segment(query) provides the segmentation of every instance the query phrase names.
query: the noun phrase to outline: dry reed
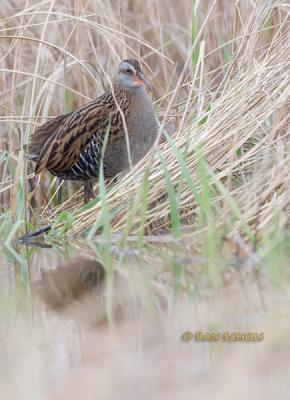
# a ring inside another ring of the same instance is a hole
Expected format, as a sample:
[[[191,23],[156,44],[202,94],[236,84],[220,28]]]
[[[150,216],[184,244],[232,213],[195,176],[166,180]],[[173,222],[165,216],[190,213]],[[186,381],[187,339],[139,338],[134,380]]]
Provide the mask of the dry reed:
[[[192,225],[192,232],[214,226],[227,231],[228,236],[247,235],[249,239],[266,237],[272,234],[278,226],[283,230],[287,228],[289,213],[290,164],[289,147],[289,73],[290,69],[289,6],[281,1],[196,1],[182,0],[177,8],[175,2],[87,1],[80,0],[72,2],[58,0],[52,2],[18,1],[17,7],[7,0],[1,10],[0,36],[1,122],[0,138],[1,160],[0,166],[1,182],[0,193],[3,213],[12,211],[14,220],[35,217],[53,223],[63,210],[73,213],[73,222],[68,226],[70,234],[79,235],[90,232],[91,237],[105,223],[103,201],[81,210],[82,195],[68,184],[67,190],[68,200],[56,209],[52,197],[56,187],[49,175],[41,177],[37,186],[30,164],[27,169],[23,148],[34,126],[47,118],[75,108],[100,94],[108,84],[120,59],[128,56],[141,58],[147,75],[153,84],[156,108],[159,116],[161,141],[148,156],[115,184],[106,188],[106,201],[109,211],[111,232],[124,231],[128,234],[157,233],[162,228],[172,228],[174,207],[178,213],[176,223]],[[208,213],[206,223],[201,223],[202,215]]]

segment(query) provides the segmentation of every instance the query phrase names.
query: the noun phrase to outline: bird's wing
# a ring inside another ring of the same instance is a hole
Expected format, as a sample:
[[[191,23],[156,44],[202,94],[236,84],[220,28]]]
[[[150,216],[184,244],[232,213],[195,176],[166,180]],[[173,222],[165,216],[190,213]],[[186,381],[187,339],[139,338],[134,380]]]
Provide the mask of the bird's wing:
[[[25,146],[25,151],[26,149],[28,159],[37,162],[42,149],[48,139],[58,130],[59,126],[63,124],[63,122],[73,113],[67,113],[51,119],[45,123],[35,129],[30,138],[29,144]]]
[[[38,173],[45,169],[51,170],[55,172],[68,169],[76,163],[82,151],[96,132],[100,135],[100,141],[102,141],[103,137],[110,122],[110,116],[117,114],[117,109],[114,101],[108,92],[72,113],[68,115],[63,119],[53,135],[47,140],[42,149],[34,173]]]

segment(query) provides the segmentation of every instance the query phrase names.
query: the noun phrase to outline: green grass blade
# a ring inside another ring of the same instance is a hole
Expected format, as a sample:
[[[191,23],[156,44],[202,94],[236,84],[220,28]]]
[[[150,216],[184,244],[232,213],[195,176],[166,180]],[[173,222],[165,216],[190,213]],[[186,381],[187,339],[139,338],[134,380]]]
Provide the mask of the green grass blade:
[[[180,217],[178,209],[178,202],[176,194],[172,180],[168,169],[165,161],[161,153],[159,151],[159,156],[163,170],[165,178],[167,190],[169,201],[171,220],[171,225],[174,237],[179,238],[181,235],[181,224]]]

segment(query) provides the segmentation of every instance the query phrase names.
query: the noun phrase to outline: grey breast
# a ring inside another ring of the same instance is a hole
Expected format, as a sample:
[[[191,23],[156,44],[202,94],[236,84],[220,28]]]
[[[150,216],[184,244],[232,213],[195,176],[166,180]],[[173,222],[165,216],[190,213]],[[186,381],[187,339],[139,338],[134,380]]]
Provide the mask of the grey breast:
[[[143,158],[153,145],[157,135],[157,122],[152,102],[150,98],[143,87],[142,87],[134,92],[132,99],[130,111],[126,121],[129,139],[131,158],[134,165],[136,163]],[[119,141],[117,142],[106,151],[105,164],[110,164],[111,168],[114,164],[114,172],[117,173],[129,167],[127,147],[125,136]]]

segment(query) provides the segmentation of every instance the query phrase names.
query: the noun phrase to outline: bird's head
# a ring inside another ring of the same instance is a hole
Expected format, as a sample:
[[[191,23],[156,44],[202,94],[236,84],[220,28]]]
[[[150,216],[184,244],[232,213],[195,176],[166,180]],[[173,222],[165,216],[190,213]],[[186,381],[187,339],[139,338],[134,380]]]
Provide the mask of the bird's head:
[[[149,83],[145,78],[143,72],[142,74],[140,63],[135,59],[126,59],[121,62],[118,67],[118,70],[116,78],[117,82],[124,88],[128,90],[137,89],[143,86],[147,86],[147,89],[151,90],[151,87]]]

